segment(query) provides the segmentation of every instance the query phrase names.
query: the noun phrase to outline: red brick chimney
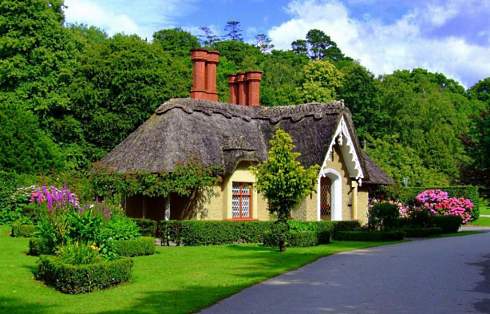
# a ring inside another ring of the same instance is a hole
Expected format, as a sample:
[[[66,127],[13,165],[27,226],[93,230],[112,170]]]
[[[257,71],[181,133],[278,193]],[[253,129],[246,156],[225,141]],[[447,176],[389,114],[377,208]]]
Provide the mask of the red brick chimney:
[[[229,103],[234,104],[238,104],[238,90],[237,75],[233,74],[228,76],[228,81],[230,92]]]
[[[241,105],[246,105],[248,104],[247,97],[247,84],[246,77],[245,73],[241,72],[237,74],[238,96],[238,104]]]
[[[191,58],[193,65],[192,81],[191,98],[195,99],[210,100],[217,101],[218,99],[216,87],[216,69],[219,62],[219,53],[216,51],[210,51],[199,48],[191,50]]]
[[[244,75],[246,75],[247,87],[247,105],[250,106],[260,106],[260,83],[262,76],[262,72],[260,71],[249,71]]]

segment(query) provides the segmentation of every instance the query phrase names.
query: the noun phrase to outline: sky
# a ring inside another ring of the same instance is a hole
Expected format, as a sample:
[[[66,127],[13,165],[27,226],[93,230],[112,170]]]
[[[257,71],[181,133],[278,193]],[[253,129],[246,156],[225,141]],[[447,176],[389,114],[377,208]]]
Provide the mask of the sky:
[[[436,72],[441,72],[469,87],[482,79],[490,76],[490,0],[296,0],[87,0],[65,0],[65,15],[67,23],[80,23],[96,26],[104,30],[110,35],[117,33],[136,34],[151,41],[153,32],[165,28],[180,27],[196,35],[200,34],[199,26],[208,26],[218,34],[223,34],[226,22],[230,20],[240,21],[246,41],[252,42],[256,34],[265,32],[271,39],[276,49],[289,49],[292,41],[303,38],[308,31],[314,28],[322,30],[334,40],[345,54],[357,60],[376,75],[391,73],[395,70],[421,67]]]

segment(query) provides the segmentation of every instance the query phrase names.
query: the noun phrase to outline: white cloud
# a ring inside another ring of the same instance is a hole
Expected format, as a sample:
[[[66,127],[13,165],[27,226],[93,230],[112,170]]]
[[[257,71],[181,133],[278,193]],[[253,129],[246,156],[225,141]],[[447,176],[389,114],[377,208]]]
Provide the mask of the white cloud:
[[[490,46],[481,46],[467,42],[464,38],[454,37],[430,38],[423,33],[431,26],[441,26],[456,15],[460,1],[451,1],[441,6],[431,5],[408,12],[393,23],[385,23],[375,19],[357,19],[351,16],[347,8],[341,2],[334,0],[316,0],[298,1],[290,1],[286,9],[291,18],[287,21],[269,30],[269,35],[276,47],[280,49],[290,49],[290,42],[300,38],[304,38],[307,31],[314,28],[321,29],[329,35],[347,55],[353,57],[376,74],[390,73],[397,69],[402,69],[420,67],[426,68],[431,71],[442,72],[468,86],[485,77],[490,76]]]
[[[80,23],[97,26],[103,29],[110,35],[117,33],[133,34],[137,34],[144,38],[151,39],[153,32],[160,29],[170,27],[175,27],[175,18],[181,16],[194,8],[193,5],[196,0],[147,0],[143,3],[139,1],[127,0],[107,0],[103,1],[91,0],[65,0],[65,15],[67,23]]]

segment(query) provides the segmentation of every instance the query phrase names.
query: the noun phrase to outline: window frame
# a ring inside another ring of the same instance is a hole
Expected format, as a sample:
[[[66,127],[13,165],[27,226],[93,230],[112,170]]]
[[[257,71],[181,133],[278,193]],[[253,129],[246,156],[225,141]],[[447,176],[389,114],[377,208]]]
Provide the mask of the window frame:
[[[231,220],[236,221],[240,221],[253,220],[253,183],[251,182],[233,181],[231,187]],[[239,210],[240,216],[238,217],[233,217],[233,199],[235,196],[239,196]],[[242,211],[242,201],[243,197],[248,197],[249,199],[249,208],[248,212],[249,212],[248,216],[243,216]],[[248,194],[244,194],[243,192],[243,188],[244,184],[249,186],[249,190]],[[239,184],[239,192],[235,193],[233,190],[234,184]]]

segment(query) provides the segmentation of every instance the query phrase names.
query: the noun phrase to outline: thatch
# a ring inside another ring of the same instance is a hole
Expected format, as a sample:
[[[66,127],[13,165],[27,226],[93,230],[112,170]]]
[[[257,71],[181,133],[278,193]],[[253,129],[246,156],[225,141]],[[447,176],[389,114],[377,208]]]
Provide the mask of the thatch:
[[[329,104],[314,103],[291,106],[265,107],[251,107],[184,98],[186,99],[173,99],[161,105],[150,118],[100,161],[105,166],[122,173],[145,171],[150,172],[171,172],[176,165],[198,160],[205,166],[221,166],[224,172],[220,175],[230,175],[240,161],[262,161],[266,159],[269,141],[275,129],[279,127],[287,131],[293,138],[296,148],[301,154],[300,161],[306,166],[322,163],[336,127],[343,115],[348,125],[359,156],[364,156],[357,140],[349,111],[342,102],[333,102]],[[386,185],[385,175],[378,167],[367,167],[364,158],[360,158],[366,176],[365,181]],[[371,177],[381,180],[378,182],[372,181]]]

